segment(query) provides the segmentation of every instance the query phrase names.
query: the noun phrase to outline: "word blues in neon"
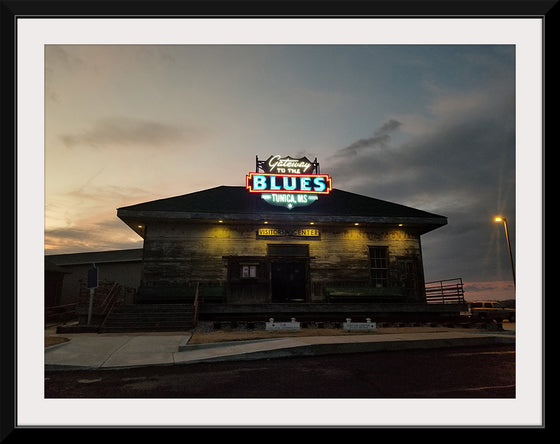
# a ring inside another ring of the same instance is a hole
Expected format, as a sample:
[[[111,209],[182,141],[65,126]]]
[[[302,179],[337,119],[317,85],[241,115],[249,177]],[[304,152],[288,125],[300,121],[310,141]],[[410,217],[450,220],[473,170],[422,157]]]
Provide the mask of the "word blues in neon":
[[[279,174],[257,173],[250,173],[246,178],[246,187],[250,192],[257,193],[286,193],[329,194],[332,189],[332,179],[327,175],[301,175]]]

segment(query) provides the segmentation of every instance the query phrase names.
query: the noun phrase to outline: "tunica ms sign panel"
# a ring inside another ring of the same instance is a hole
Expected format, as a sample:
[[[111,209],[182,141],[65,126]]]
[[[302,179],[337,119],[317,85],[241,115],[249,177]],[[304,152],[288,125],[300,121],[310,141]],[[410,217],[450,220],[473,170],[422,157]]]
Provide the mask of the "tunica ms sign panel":
[[[290,209],[295,207],[309,205],[317,200],[319,195],[329,194],[332,189],[332,179],[326,174],[311,174],[317,170],[317,163],[312,163],[306,158],[295,159],[290,157],[272,156],[264,162],[257,161],[257,170],[262,168],[263,172],[251,172],[246,177],[246,188],[252,193],[260,193],[263,200],[272,205],[281,206]]]

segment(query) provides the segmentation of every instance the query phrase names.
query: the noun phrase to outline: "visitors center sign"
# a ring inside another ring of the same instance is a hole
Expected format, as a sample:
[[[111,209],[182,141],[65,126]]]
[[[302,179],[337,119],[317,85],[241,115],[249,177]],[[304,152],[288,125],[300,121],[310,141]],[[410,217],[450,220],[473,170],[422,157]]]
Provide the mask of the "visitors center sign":
[[[272,205],[281,206],[291,209],[296,207],[309,205],[318,200],[319,196],[329,194],[332,189],[332,178],[325,174],[318,174],[318,161],[311,162],[305,157],[298,159],[276,155],[270,157],[265,161],[256,160],[257,172],[251,172],[246,177],[246,189],[252,193],[259,193],[262,199]]]

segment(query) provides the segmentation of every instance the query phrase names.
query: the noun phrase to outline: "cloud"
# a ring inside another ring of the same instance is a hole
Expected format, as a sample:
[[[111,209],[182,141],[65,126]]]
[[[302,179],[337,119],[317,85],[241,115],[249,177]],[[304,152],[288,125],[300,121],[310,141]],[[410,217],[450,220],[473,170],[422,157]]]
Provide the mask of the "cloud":
[[[45,207],[45,249],[52,251],[65,251],[70,249],[74,252],[81,251],[106,249],[115,249],[111,245],[119,245],[119,248],[135,248],[128,245],[135,245],[142,240],[116,216],[117,208],[151,200],[161,197],[156,192],[134,187],[117,186],[108,184],[100,186],[92,185],[85,186],[51,197]]]
[[[350,145],[339,150],[335,155],[335,157],[341,157],[351,155],[355,155],[363,151],[368,148],[374,148],[378,146],[386,146],[390,139],[390,133],[401,127],[401,122],[391,119],[374,132],[373,136],[355,141]]]
[[[107,202],[113,202],[120,206],[136,203],[144,200],[157,197],[153,191],[137,187],[131,187],[108,184],[99,186],[88,186],[87,184],[79,188],[69,191],[65,194],[75,202],[91,202],[93,206],[100,202],[107,209]]]
[[[65,146],[71,148],[78,146],[86,146],[94,148],[104,148],[118,146],[122,148],[126,147],[155,149],[176,144],[191,144],[199,141],[208,136],[206,132],[199,128],[181,127],[150,120],[122,117],[115,117],[97,120],[91,127],[79,133],[61,135],[61,139]]]
[[[437,196],[459,194],[464,196],[465,190],[476,191],[468,200],[473,202],[494,195],[496,190],[508,188],[514,178],[515,164],[515,110],[512,89],[490,85],[468,93],[463,92],[449,93],[438,92],[427,106],[425,114],[396,116],[381,124],[372,137],[358,140],[339,150],[329,160],[329,168],[340,186],[349,184],[360,191],[384,195],[390,199],[404,199],[411,204],[417,199],[424,202],[429,194],[434,200],[445,201]],[[400,142],[396,143],[391,137],[398,129]]]
[[[45,250],[46,254],[70,253],[138,248],[142,248],[143,240],[137,235],[119,219],[115,217],[111,219],[105,219],[94,222],[79,221],[77,225],[62,228],[46,229],[44,238]]]

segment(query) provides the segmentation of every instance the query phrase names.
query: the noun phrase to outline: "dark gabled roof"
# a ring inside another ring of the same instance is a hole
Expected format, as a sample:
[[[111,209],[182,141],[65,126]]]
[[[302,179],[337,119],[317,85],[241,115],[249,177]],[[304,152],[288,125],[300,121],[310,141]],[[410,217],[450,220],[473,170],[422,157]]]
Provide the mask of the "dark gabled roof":
[[[297,207],[292,209],[271,205],[262,200],[258,194],[249,193],[243,186],[221,186],[214,188],[174,197],[157,200],[119,208],[116,215],[138,232],[135,225],[153,219],[184,220],[213,219],[258,221],[275,218],[280,221],[289,221],[294,222],[311,220],[329,222],[406,223],[424,226],[424,232],[434,229],[447,223],[446,217],[398,204],[336,189],[327,195],[320,195],[318,200],[308,206]]]

